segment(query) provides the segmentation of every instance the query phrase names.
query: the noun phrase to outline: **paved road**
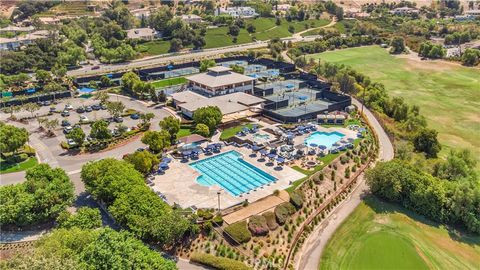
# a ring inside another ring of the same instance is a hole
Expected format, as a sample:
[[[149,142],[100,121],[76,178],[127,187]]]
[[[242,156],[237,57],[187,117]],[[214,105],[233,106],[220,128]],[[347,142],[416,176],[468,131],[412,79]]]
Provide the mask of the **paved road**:
[[[360,177],[360,183],[350,197],[337,207],[324,222],[323,226],[319,226],[310,234],[305,243],[295,262],[295,269],[313,270],[318,268],[322,253],[328,241],[332,236],[341,224],[353,211],[361,202],[364,194],[368,193],[368,188],[366,185],[362,174]],[[371,111],[364,107],[364,112],[371,124],[374,132],[377,134],[379,141],[379,160],[391,160],[394,156],[394,148],[387,135],[380,124],[371,112]],[[353,103],[354,104],[361,108],[361,104],[357,99],[352,99]]]
[[[139,59],[124,63],[112,64],[104,64],[98,65],[99,69],[91,70],[92,66],[86,66],[80,69],[72,70],[67,72],[67,75],[72,76],[82,76],[98,74],[102,74],[126,70],[130,70],[134,68],[143,68],[151,66],[155,66],[172,62],[179,62],[187,60],[190,61],[195,61],[203,58],[226,53],[231,52],[235,52],[266,47],[267,47],[269,41],[258,41],[256,42],[243,44],[239,45],[195,51],[186,51],[184,52],[167,54]],[[281,39],[285,41],[300,42],[311,41],[315,40],[316,36],[310,36],[304,37],[298,35]]]

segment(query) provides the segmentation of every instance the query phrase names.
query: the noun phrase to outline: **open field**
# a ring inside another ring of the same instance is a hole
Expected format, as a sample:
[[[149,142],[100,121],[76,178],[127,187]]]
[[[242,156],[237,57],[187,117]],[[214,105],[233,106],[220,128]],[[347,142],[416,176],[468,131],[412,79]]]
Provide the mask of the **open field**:
[[[456,64],[443,61],[423,61],[402,56],[396,57],[390,55],[386,50],[376,46],[369,46],[328,52],[312,55],[310,57],[330,62],[346,64],[368,76],[374,81],[383,83],[391,95],[403,97],[409,103],[418,105],[428,121],[430,127],[435,128],[439,133],[439,139],[444,146],[440,155],[444,155],[452,148],[469,148],[480,161],[480,141],[477,136],[480,132],[480,69],[464,67]]]
[[[183,77],[173,77],[175,78],[170,78],[156,81],[152,82],[152,86],[155,88],[159,88],[169,86],[175,85],[182,84],[186,83],[188,81]]]
[[[355,210],[341,226],[327,244],[320,263],[319,269],[438,269],[478,269],[478,263],[480,259],[480,237],[476,236],[457,235],[437,224],[426,220],[401,207],[380,201],[372,196],[368,196]]]

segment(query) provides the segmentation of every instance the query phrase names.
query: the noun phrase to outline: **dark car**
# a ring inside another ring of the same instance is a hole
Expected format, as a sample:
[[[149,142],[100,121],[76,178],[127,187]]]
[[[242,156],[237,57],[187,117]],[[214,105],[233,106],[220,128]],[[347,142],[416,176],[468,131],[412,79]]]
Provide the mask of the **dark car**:
[[[96,111],[100,110],[101,109],[100,105],[95,105],[97,104],[93,105],[92,104],[91,108]]]
[[[70,112],[68,110],[64,110],[61,114],[62,117],[66,117],[70,116]]]
[[[50,110],[49,110],[51,113],[56,112],[56,108],[54,107],[50,107]]]
[[[64,127],[69,126],[71,125],[69,121],[67,120],[62,120],[61,125],[62,126]]]
[[[118,123],[119,123],[123,122],[123,118],[119,116],[118,117],[114,117],[114,119],[113,120]]]
[[[131,113],[130,118],[136,120],[137,118],[138,120],[140,116],[139,115],[139,114],[132,114]]]
[[[101,69],[100,68],[100,66],[94,66],[90,69],[93,70]]]
[[[85,112],[85,108],[83,107],[78,107],[76,111],[78,113],[84,113]]]
[[[92,112],[92,107],[88,106],[86,106],[85,109],[86,112]]]

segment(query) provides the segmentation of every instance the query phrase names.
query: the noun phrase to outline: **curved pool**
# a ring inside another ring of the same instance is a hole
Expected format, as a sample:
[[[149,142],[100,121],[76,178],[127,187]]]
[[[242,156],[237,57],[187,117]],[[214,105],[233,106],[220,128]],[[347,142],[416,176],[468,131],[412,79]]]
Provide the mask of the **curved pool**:
[[[346,135],[344,134],[336,131],[332,132],[326,132],[316,131],[308,136],[304,141],[307,146],[312,146],[310,145],[315,144],[318,146],[323,145],[327,147],[327,148],[331,148],[333,144],[337,142]]]

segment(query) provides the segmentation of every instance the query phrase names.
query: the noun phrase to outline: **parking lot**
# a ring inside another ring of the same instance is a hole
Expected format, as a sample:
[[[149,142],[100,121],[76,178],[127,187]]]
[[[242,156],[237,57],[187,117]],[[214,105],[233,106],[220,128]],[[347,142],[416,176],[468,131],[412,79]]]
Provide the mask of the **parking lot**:
[[[49,120],[57,119],[59,121],[59,125],[54,132],[55,132],[57,141],[66,141],[64,129],[71,129],[68,126],[72,127],[78,123],[88,137],[91,129],[89,122],[105,119],[110,119],[109,128],[112,131],[122,125],[130,129],[137,126],[141,121],[140,119],[133,119],[129,116],[123,117],[121,122],[117,119],[113,119],[105,106],[101,107],[99,101],[92,98],[87,99],[81,98],[71,98],[69,99],[56,100],[55,104],[45,105],[41,106],[39,110],[35,111],[32,115],[37,116],[44,116]],[[156,110],[145,106],[133,100],[123,97],[119,99],[111,97],[110,101],[120,101],[125,105],[126,110],[131,109],[135,110],[140,113],[154,112],[155,116],[152,127],[155,130],[159,120],[168,115],[162,110]],[[32,113],[24,110],[15,114],[17,118],[31,117]],[[2,113],[2,118],[8,117],[8,114]],[[89,108],[88,111],[82,110],[77,110],[80,108]],[[66,110],[68,114],[63,113]],[[83,124],[82,122],[88,122]]]

